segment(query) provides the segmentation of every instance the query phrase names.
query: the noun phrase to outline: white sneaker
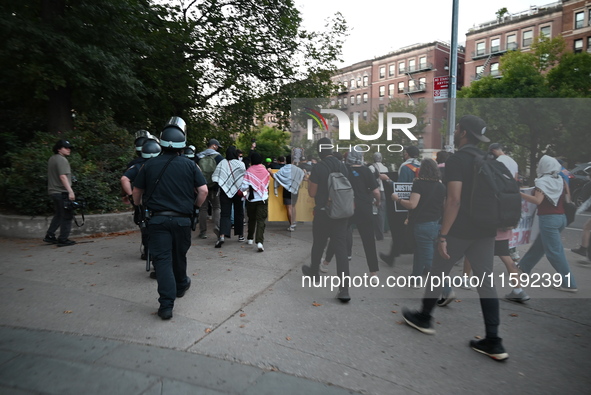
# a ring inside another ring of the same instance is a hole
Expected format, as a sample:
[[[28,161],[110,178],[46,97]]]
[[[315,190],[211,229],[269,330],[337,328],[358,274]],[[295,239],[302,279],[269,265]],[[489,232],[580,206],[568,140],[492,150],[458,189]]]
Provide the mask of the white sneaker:
[[[328,273],[329,269],[328,271],[328,265],[325,265],[322,261],[319,267],[319,271],[323,273]]]
[[[253,240],[252,239],[248,239],[247,242],[248,245],[252,245],[253,244]]]
[[[379,279],[377,275],[374,275],[370,277],[370,284],[373,286],[378,286],[379,284]]]
[[[296,230],[295,227],[296,226],[289,226],[287,229],[288,231],[293,232]]]
[[[263,244],[261,243],[257,243],[258,252],[263,252],[264,250]]]

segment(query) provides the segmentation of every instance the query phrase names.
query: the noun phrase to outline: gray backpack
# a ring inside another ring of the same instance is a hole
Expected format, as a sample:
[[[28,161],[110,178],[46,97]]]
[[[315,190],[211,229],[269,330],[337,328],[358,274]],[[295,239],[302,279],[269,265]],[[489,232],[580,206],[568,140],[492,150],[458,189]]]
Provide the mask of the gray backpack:
[[[325,163],[329,171],[328,182],[328,201],[325,210],[329,218],[334,219],[341,219],[353,216],[355,207],[354,200],[354,192],[350,182],[346,176],[338,169],[334,172],[328,162],[324,160],[320,163]]]

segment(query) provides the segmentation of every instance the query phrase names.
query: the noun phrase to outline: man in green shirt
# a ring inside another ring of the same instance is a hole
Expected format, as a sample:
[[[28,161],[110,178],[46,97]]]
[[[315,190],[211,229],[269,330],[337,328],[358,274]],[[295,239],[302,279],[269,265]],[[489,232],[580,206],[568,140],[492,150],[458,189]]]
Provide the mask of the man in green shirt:
[[[48,160],[48,192],[54,204],[55,213],[44,239],[42,240],[48,243],[55,244],[59,247],[69,246],[77,243],[68,239],[71,231],[73,215],[73,211],[67,202],[75,200],[75,195],[72,189],[71,172],[70,165],[66,157],[70,155],[72,147],[68,140],[58,140],[53,148],[54,155]],[[56,239],[55,233],[59,227],[60,231],[59,235]]]

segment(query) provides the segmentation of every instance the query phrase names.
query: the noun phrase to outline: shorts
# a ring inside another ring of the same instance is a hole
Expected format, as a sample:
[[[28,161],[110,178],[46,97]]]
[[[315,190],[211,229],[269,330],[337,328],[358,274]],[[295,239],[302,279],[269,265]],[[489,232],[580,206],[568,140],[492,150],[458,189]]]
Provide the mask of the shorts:
[[[283,193],[283,204],[286,205],[295,205],[297,202],[298,198],[298,194],[293,194],[290,192],[286,190],[284,190]]]
[[[494,255],[497,256],[510,256],[509,245],[509,240],[507,239],[505,240],[496,240],[495,242],[494,251]]]

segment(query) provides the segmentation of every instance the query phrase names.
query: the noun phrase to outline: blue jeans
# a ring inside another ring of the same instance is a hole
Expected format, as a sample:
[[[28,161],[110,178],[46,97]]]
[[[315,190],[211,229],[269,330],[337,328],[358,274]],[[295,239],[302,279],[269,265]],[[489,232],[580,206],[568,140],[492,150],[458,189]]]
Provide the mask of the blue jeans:
[[[435,243],[440,227],[439,222],[435,221],[431,222],[415,223],[413,231],[416,245],[413,260],[413,265],[412,276],[421,276],[426,271],[430,271],[432,265],[433,257],[435,250]]]
[[[570,288],[576,288],[576,284],[565,255],[560,235],[561,231],[566,227],[566,216],[563,214],[552,214],[548,215],[539,215],[539,234],[529,249],[520,261],[518,266],[524,272],[529,274],[534,267],[541,259],[545,255],[550,263],[557,272],[562,275],[562,286]],[[570,274],[570,279],[565,277]]]

